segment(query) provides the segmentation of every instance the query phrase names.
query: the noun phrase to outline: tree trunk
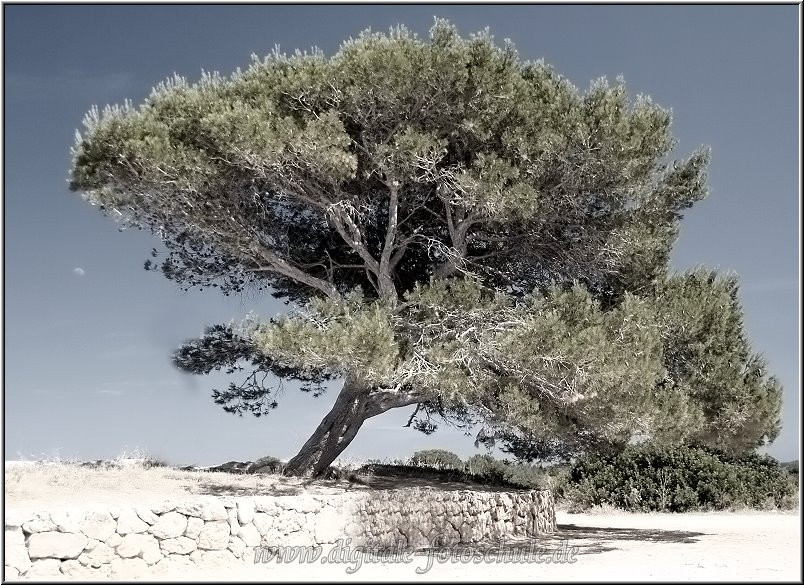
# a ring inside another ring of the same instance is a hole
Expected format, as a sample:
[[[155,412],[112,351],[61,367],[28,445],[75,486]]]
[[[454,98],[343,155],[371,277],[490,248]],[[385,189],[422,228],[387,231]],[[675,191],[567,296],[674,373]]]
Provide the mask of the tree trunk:
[[[420,399],[410,395],[400,395],[384,393],[371,393],[371,389],[348,376],[333,406],[301,449],[284,467],[283,475],[316,477],[323,474],[334,461],[353,440],[365,420],[393,408],[415,404]]]

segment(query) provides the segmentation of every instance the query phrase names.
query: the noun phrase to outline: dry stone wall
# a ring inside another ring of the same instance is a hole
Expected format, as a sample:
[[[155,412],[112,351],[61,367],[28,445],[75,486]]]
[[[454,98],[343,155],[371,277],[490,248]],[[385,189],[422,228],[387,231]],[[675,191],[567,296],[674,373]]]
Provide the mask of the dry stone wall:
[[[452,491],[414,488],[316,496],[194,497],[150,506],[77,508],[30,512],[5,510],[5,578],[48,579],[58,577],[87,578],[109,578],[166,573],[209,566],[218,567],[254,562],[260,547],[327,545],[348,538],[352,546],[390,546],[420,548],[495,541],[503,538],[532,537],[556,531],[553,498],[549,491],[505,492]]]

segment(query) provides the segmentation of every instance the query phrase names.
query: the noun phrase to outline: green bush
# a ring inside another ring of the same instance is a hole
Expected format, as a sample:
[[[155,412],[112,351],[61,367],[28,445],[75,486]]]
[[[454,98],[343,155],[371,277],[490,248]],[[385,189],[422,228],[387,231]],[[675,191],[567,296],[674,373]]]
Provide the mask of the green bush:
[[[507,483],[514,486],[531,489],[545,489],[549,487],[549,483],[547,480],[547,474],[538,466],[520,463],[510,464],[505,465],[505,474],[504,478]]]
[[[426,467],[438,469],[464,470],[464,464],[461,458],[456,454],[446,450],[438,449],[432,449],[428,450],[423,450],[415,452],[411,458],[411,464],[418,467]]]
[[[505,476],[504,464],[500,461],[496,460],[493,456],[486,454],[475,454],[467,460],[465,469],[468,474],[476,478],[484,478],[492,481],[501,482]]]
[[[787,507],[793,500],[796,488],[789,475],[773,458],[757,454],[729,455],[710,448],[678,446],[666,447],[644,444],[631,446],[618,453],[588,455],[578,460],[572,468],[565,495],[572,504],[582,508],[600,505],[609,505],[632,511],[661,511],[684,512],[690,510],[724,509],[739,506],[746,506],[754,508]]]
[[[467,460],[466,467],[467,474],[476,482],[500,486],[506,486],[531,489],[545,489],[549,484],[545,471],[538,466],[521,463],[511,463],[506,460],[498,460],[487,454],[476,454]]]
[[[559,499],[563,498],[569,482],[571,467],[567,464],[558,464],[549,466],[543,468],[543,477],[542,481],[545,489],[549,489],[555,498]]]

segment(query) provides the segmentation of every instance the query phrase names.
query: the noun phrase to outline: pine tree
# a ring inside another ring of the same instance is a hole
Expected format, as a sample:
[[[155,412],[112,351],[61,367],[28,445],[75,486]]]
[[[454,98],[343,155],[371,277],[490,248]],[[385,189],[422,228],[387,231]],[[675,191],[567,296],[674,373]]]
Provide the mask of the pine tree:
[[[511,445],[577,449],[602,442],[621,443],[637,435],[659,441],[700,440],[744,450],[773,439],[778,432],[781,390],[744,338],[735,280],[700,271],[671,275],[667,263],[683,212],[706,195],[707,149],[672,162],[671,114],[643,95],[631,100],[621,79],[612,85],[602,78],[581,92],[543,62],[522,62],[510,42],[498,47],[487,32],[462,39],[447,22],[437,21],[424,41],[399,26],[386,34],[365,32],[328,58],[318,50],[288,56],[277,51],[228,77],[207,73],[194,85],[177,76],[157,86],[143,104],[91,110],[75,146],[70,188],[125,224],[150,229],[169,249],[165,261],[146,264],[183,287],[216,287],[224,294],[255,288],[294,303],[294,310],[279,319],[213,327],[175,352],[176,365],[195,373],[251,367],[245,382],[213,395],[229,412],[265,414],[277,405],[266,374],[303,381],[303,388],[318,394],[325,380],[345,379],[332,409],[286,469],[286,473],[320,475],[355,436],[364,420],[393,408],[417,405],[410,424],[431,433],[439,416],[482,428],[481,437],[502,437]]]

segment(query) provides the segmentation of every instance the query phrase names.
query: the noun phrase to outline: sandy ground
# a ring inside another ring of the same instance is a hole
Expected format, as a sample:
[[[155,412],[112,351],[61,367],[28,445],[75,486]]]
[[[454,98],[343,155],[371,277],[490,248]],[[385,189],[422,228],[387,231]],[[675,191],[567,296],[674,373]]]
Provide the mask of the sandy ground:
[[[394,560],[343,547],[325,547],[314,562],[299,563],[298,559],[255,563],[253,556],[239,566],[208,568],[194,572],[153,574],[152,580],[209,581],[244,581],[349,580],[464,581],[491,580],[514,581],[559,581],[722,580],[801,581],[801,525],[798,511],[786,513],[760,512],[685,514],[572,513],[557,511],[558,533],[535,541],[512,543],[493,549],[489,547],[434,549],[414,554],[396,550]],[[326,493],[365,488],[345,482],[309,483],[278,477],[233,476],[226,474],[196,474],[163,469],[139,470],[90,470],[64,466],[11,469],[6,465],[5,509],[37,508],[42,509],[93,502],[131,505],[196,493],[228,495],[276,494],[290,497],[301,492]]]
[[[614,514],[592,515],[557,513],[558,535],[535,542],[506,547],[508,552],[484,562],[460,561],[461,554],[468,556],[468,549],[454,548],[451,557],[444,551],[434,550],[405,558],[402,554],[396,562],[370,562],[370,557],[341,556],[343,562],[281,563],[275,561],[255,564],[252,557],[243,566],[181,575],[163,575],[164,579],[247,581],[291,581],[302,580],[353,581],[397,580],[414,581],[639,581],[650,580],[669,581],[692,580],[731,581],[801,581],[800,520],[798,514]],[[538,562],[556,552],[559,560],[576,562]],[[530,562],[504,562],[519,552],[519,561],[530,558]],[[477,560],[482,561],[484,549],[474,549]],[[322,558],[332,550],[324,549]]]

